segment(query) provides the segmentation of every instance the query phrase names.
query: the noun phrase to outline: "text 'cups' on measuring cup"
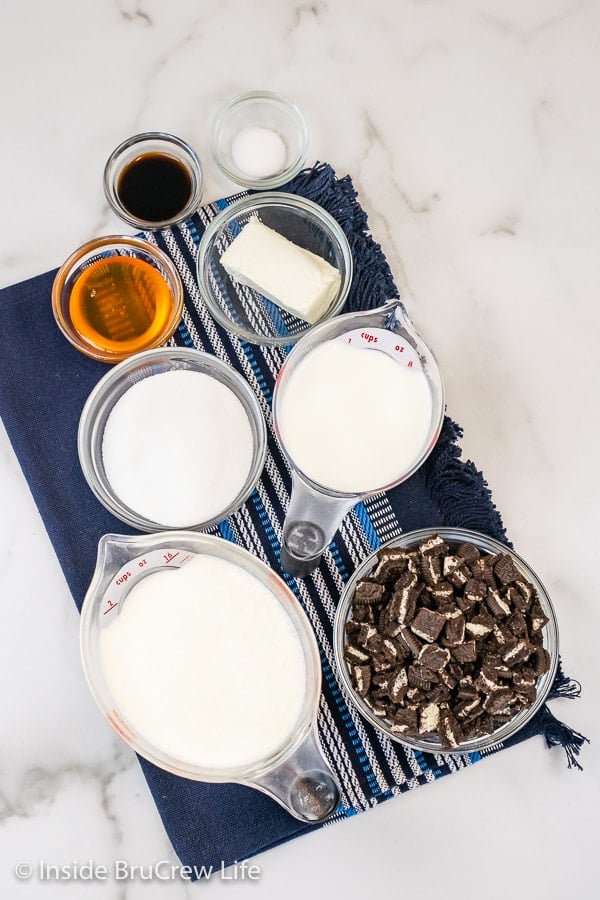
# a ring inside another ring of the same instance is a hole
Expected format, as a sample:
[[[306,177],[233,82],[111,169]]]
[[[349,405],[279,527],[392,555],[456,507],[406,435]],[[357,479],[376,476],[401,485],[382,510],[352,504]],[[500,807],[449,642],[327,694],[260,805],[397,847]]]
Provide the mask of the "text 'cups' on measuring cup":
[[[318,743],[316,720],[321,684],[321,669],[317,644],[305,613],[285,583],[270,569],[245,550],[221,538],[187,531],[170,531],[147,536],[106,535],[100,539],[96,569],[82,608],[80,638],[84,671],[95,700],[113,728],[138,754],[175,775],[206,782],[236,782],[259,789],[280,803],[290,814],[304,822],[320,822],[339,808],[340,794],[334,775],[323,756]],[[210,670],[203,672],[197,660],[211,659]],[[251,633],[256,621],[260,622],[260,634]]]
[[[288,355],[278,375],[273,400],[274,428],[292,470],[292,492],[283,530],[281,561],[284,569],[297,577],[303,577],[315,569],[345,514],[361,499],[394,487],[412,475],[433,449],[441,429],[444,412],[444,391],[440,373],[432,352],[413,329],[402,303],[396,299],[375,310],[344,315],[313,328]]]

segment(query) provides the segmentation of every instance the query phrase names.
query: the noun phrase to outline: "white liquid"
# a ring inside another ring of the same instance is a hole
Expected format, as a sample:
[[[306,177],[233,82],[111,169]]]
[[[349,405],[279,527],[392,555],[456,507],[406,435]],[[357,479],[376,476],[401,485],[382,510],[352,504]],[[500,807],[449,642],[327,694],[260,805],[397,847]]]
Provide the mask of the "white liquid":
[[[429,433],[432,416],[432,397],[428,379],[418,365],[411,368],[399,364],[382,351],[358,347],[332,340],[318,346],[304,357],[290,377],[278,398],[277,409],[278,423],[283,443],[292,460],[301,471],[320,485],[348,493],[358,493],[375,490],[400,479],[412,466],[421,454]]]
[[[243,488],[251,468],[253,456],[253,436],[248,416],[241,402],[229,387],[208,374],[185,370],[174,370],[150,376],[135,384],[117,401],[106,422],[102,446],[103,463],[108,481],[120,500],[141,516],[164,526],[185,527],[200,524],[220,515],[235,499]]]
[[[178,761],[215,769],[252,765],[279,749],[296,725],[305,698],[307,672],[303,651],[293,624],[274,594],[250,573],[228,561],[216,557],[200,555],[178,570],[154,572],[132,588],[118,617],[100,632],[100,653],[104,675],[119,713],[142,738]]]

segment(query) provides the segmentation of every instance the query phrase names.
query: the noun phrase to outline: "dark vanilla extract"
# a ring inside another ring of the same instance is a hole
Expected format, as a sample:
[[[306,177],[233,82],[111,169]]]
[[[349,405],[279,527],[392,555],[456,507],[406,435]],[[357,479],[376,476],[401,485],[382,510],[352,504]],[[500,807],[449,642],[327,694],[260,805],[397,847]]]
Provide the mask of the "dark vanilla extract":
[[[132,216],[150,223],[157,223],[176,218],[186,206],[190,199],[193,187],[191,175],[186,166],[176,158],[164,153],[156,152],[141,155],[132,160],[123,170],[115,187],[120,203]]]

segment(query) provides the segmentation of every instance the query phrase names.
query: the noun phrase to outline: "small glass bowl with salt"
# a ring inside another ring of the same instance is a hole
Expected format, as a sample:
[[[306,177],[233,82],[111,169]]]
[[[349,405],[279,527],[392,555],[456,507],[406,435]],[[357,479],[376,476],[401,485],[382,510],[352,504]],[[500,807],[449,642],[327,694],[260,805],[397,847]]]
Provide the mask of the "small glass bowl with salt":
[[[223,520],[242,505],[256,487],[265,462],[267,442],[266,425],[257,399],[247,381],[231,366],[208,353],[189,348],[166,347],[135,354],[110,370],[98,383],[89,396],[81,414],[78,432],[78,457],[86,481],[99,502],[119,520],[147,534],[170,529],[204,530]]]
[[[309,129],[302,112],[292,101],[275,92],[255,91],[239,95],[231,99],[218,113],[213,120],[210,135],[210,144],[213,157],[220,170],[232,181],[243,186],[260,190],[272,189],[288,182],[300,171],[306,161],[309,143]]]

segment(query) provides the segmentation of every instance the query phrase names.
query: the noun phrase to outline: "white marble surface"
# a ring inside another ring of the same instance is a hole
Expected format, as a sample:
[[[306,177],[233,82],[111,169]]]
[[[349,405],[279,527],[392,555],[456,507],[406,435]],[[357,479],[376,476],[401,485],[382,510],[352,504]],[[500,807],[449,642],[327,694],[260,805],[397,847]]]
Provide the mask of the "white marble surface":
[[[99,233],[121,230],[102,197],[101,172],[108,153],[125,136],[144,129],[171,130],[192,142],[206,165],[206,200],[232,190],[209,161],[206,127],[216,107],[238,91],[260,88],[276,89],[298,101],[312,127],[311,155],[351,173],[415,320],[438,356],[447,382],[449,411],[464,427],[464,453],[484,469],[515,545],[544,579],[557,607],[565,668],[583,682],[582,700],[554,702],[553,711],[597,741],[583,751],[584,774],[568,771],[561,751],[548,752],[539,738],[368,813],[257,857],[262,873],[259,882],[213,880],[202,886],[173,881],[90,882],[66,894],[115,898],[219,896],[374,896],[376,890],[430,898],[512,897],[557,900],[597,892],[598,718],[598,439],[600,249],[600,3],[595,0],[424,0],[316,1],[169,0],[33,0],[3,4],[0,12],[1,194],[0,284],[9,284],[56,266],[76,245]],[[78,617],[41,522],[4,432],[0,444],[1,627],[0,894],[8,898],[64,897],[65,884],[15,878],[17,862],[113,865],[115,858],[146,865],[175,859],[136,762],[101,719],[84,683],[78,657]]]

